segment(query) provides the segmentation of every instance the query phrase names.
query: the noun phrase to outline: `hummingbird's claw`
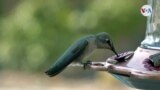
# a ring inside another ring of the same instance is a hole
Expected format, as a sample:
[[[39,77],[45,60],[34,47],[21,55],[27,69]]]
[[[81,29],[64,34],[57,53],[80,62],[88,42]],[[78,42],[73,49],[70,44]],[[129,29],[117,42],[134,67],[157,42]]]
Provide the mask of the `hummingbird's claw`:
[[[87,66],[90,65],[91,65],[91,61],[85,61],[87,62],[83,63],[83,69],[86,70]]]

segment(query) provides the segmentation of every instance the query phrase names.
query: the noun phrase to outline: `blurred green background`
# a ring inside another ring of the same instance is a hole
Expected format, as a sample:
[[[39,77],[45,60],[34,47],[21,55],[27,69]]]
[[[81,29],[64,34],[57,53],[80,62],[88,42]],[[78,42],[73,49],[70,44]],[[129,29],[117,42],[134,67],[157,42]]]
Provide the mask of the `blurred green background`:
[[[143,17],[140,13],[140,7],[147,2],[144,0],[0,0],[0,71],[10,71],[27,72],[42,73],[60,56],[69,45],[79,38],[88,34],[95,34],[99,32],[105,32],[109,33],[113,41],[118,52],[122,52],[131,50],[135,50],[140,43],[144,39],[145,33],[146,21],[146,17]]]

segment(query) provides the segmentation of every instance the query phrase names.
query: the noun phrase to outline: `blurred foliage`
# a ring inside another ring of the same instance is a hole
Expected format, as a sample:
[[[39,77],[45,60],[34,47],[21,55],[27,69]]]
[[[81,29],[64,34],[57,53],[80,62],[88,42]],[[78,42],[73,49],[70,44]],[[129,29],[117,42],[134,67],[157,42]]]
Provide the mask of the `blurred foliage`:
[[[44,70],[50,66],[53,61],[74,41],[82,36],[89,34],[93,34],[104,31],[109,33],[113,40],[118,51],[122,52],[125,50],[133,50],[139,45],[143,38],[145,33],[145,19],[140,13],[140,7],[146,2],[142,0],[1,0],[0,3],[0,69],[11,69],[29,71],[37,71]]]

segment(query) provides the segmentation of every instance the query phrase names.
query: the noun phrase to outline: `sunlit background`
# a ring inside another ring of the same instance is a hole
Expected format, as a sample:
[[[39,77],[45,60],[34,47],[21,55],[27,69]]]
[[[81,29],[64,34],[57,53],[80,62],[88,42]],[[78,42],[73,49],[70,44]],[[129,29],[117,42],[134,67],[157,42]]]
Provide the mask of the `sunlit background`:
[[[50,78],[44,74],[44,71],[49,68],[52,64],[64,51],[68,47],[77,39],[88,34],[95,34],[99,32],[105,32],[109,33],[113,41],[116,48],[119,53],[126,51],[135,50],[142,40],[144,39],[146,23],[146,17],[144,17],[140,14],[140,10],[141,6],[145,4],[147,0],[0,0],[0,89],[29,90],[112,90],[127,90],[131,89],[125,86],[115,79],[110,75],[105,72],[96,72],[87,70],[85,71],[80,68],[68,68],[63,72],[54,78]],[[92,56],[96,56],[96,60],[102,58],[100,52]],[[113,54],[108,51],[105,58]]]

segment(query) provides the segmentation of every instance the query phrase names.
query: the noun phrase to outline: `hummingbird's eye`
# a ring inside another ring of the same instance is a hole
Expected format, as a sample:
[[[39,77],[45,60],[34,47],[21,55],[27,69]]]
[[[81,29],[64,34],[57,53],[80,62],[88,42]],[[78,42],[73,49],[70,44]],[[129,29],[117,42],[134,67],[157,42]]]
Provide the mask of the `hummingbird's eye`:
[[[105,40],[108,44],[110,40],[109,39],[105,39]]]
[[[99,35],[98,38],[99,41],[103,43],[106,43],[110,40],[104,35]]]

